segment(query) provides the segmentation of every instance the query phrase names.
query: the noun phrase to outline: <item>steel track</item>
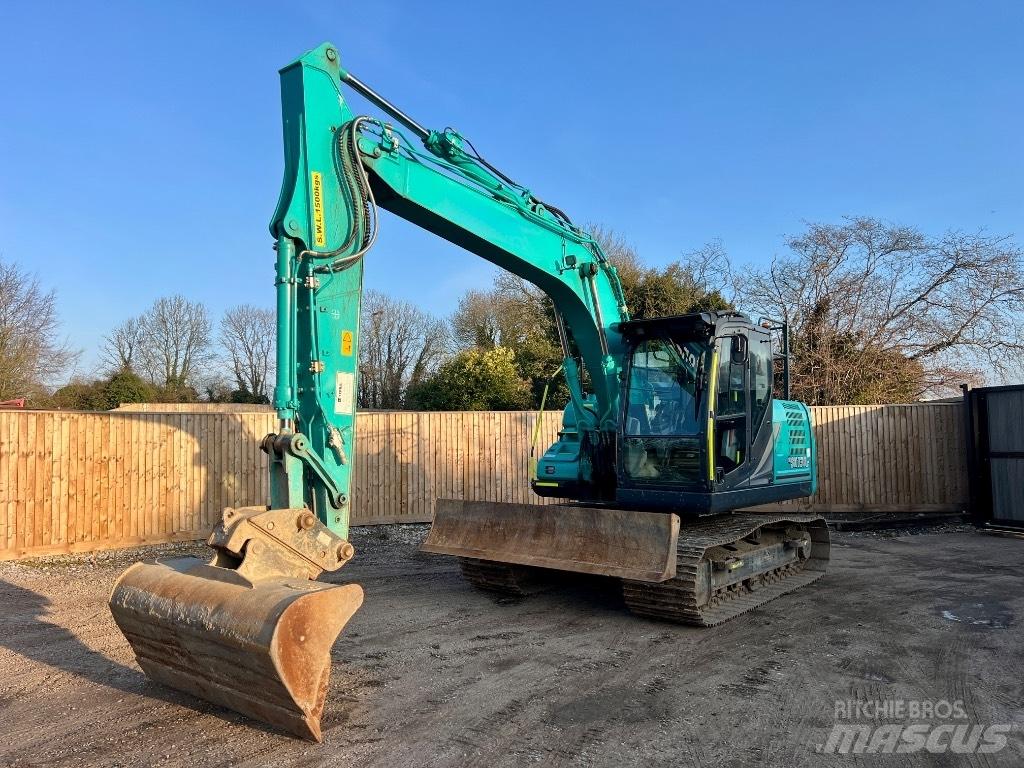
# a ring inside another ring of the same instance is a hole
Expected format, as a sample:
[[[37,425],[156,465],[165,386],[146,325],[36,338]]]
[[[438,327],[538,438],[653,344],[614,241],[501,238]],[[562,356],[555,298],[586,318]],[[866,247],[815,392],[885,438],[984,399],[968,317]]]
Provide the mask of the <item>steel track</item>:
[[[772,600],[820,578],[825,572],[829,558],[829,534],[824,519],[816,515],[782,515],[734,514],[726,518],[720,518],[685,527],[680,531],[677,548],[677,577],[661,583],[623,581],[623,595],[630,610],[638,615],[705,627],[713,626],[758,607]],[[746,584],[733,585],[718,592],[704,605],[697,605],[697,575],[708,549],[741,540],[764,526],[785,522],[801,526],[810,534],[812,546],[808,559],[777,568],[762,575],[754,590]]]

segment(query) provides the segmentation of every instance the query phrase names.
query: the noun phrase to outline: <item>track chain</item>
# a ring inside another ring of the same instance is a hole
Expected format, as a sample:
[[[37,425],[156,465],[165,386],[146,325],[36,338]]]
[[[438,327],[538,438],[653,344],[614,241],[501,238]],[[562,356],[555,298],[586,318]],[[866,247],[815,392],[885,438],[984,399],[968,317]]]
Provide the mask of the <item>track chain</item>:
[[[511,596],[522,597],[532,593],[534,577],[530,568],[500,562],[458,557],[463,577],[474,586],[483,590]]]
[[[630,610],[638,615],[705,627],[714,626],[757,607],[820,578],[825,572],[829,558],[829,534],[824,519],[817,515],[796,514],[786,515],[734,514],[726,518],[719,518],[683,527],[678,537],[676,577],[661,583],[623,581],[623,595]],[[744,584],[731,585],[716,592],[705,605],[697,605],[697,576],[708,548],[741,540],[761,527],[782,522],[805,526],[809,533],[812,545],[809,557],[803,561],[788,564],[762,575],[757,590],[752,590]]]

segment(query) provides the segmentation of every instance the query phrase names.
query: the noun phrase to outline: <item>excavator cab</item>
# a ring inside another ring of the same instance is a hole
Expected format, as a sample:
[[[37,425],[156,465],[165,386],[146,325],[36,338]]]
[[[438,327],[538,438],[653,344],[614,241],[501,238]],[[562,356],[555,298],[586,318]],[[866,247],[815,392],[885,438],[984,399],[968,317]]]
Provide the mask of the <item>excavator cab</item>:
[[[617,327],[626,343],[621,360],[619,420],[611,449],[601,455],[602,442],[582,436],[575,404],[568,404],[559,438],[539,460],[532,486],[537,495],[574,499],[653,511],[669,511],[684,517],[696,517],[809,495],[814,492],[813,441],[808,408],[800,403],[773,396],[774,364],[778,359],[788,371],[787,352],[773,353],[772,330],[786,331],[781,324],[756,324],[740,312],[722,311],[623,322]],[[613,467],[614,477],[600,477],[601,467]]]
[[[623,373],[623,414],[619,439],[616,498],[625,502],[629,495],[654,491],[676,491],[705,492],[708,488],[706,431],[709,397],[706,374],[713,362],[713,350],[703,328],[689,322],[670,324],[639,321],[630,324],[629,346]]]
[[[620,329],[629,344],[624,364],[621,427],[617,441],[618,450],[615,500],[619,505],[665,510],[694,517],[813,494],[813,474],[808,460],[805,475],[776,475],[774,458],[776,437],[787,438],[796,419],[788,418],[786,435],[773,432],[773,406],[777,402],[800,414],[810,449],[809,414],[801,404],[773,398],[773,355],[770,329],[752,323],[747,316],[737,312],[709,312],[621,323]]]

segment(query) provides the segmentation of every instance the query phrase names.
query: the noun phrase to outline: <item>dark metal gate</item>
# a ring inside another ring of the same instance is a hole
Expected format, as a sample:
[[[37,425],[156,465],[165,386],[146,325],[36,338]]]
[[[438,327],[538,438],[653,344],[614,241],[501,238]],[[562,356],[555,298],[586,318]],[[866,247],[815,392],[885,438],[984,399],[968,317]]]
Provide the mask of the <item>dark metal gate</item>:
[[[1008,530],[1024,531],[1024,385],[978,388],[965,391],[965,400],[968,423],[968,465],[972,514],[976,523],[985,527]]]

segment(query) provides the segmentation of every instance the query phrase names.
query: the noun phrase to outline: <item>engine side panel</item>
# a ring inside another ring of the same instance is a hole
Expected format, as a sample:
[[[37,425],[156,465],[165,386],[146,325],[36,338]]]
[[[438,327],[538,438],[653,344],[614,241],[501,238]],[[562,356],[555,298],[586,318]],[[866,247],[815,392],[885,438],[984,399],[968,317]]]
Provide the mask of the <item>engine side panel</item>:
[[[772,416],[774,439],[773,485],[810,482],[812,495],[816,490],[817,486],[816,457],[816,445],[811,414],[807,405],[796,401],[774,400]]]

